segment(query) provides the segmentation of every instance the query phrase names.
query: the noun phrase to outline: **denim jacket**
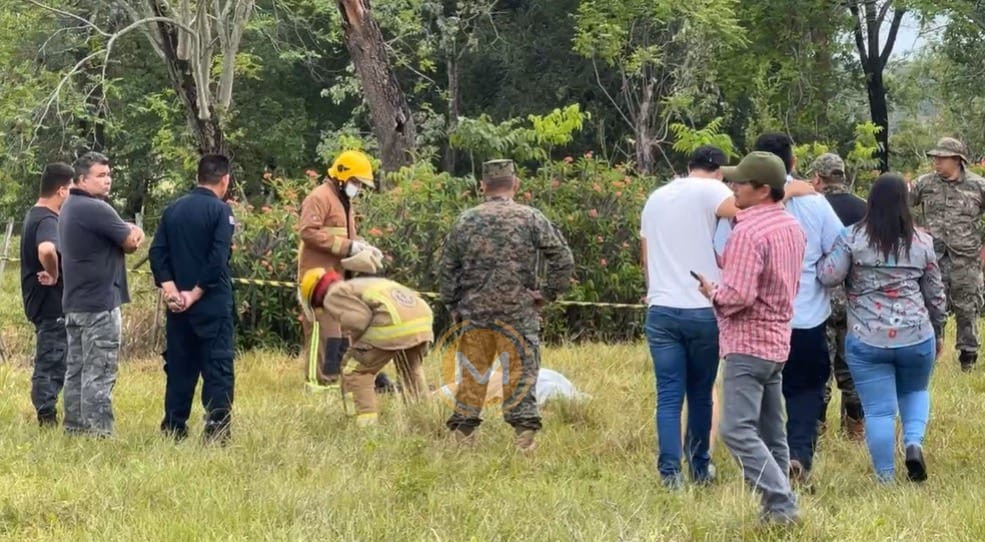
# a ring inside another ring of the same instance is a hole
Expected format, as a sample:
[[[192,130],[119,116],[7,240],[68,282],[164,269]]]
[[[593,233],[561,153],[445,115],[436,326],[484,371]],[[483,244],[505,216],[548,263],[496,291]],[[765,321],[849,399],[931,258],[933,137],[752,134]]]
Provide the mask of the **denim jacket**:
[[[828,287],[845,283],[848,303],[848,330],[862,342],[876,347],[895,348],[917,344],[935,336],[940,336],[942,326],[946,318],[945,297],[941,275],[930,235],[920,230],[916,231],[908,254],[902,254],[899,259],[891,257],[887,260],[881,251],[871,245],[868,235],[859,227],[850,227],[841,232],[831,253],[819,261],[817,271],[819,280]]]

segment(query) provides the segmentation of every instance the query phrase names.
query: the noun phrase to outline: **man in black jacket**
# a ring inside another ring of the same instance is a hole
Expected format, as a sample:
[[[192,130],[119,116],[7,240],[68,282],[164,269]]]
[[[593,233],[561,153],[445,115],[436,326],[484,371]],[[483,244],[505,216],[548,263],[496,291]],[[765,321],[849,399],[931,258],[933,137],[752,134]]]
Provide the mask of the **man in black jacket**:
[[[165,413],[160,429],[178,440],[187,436],[187,424],[195,389],[200,374],[203,382],[201,398],[206,415],[204,439],[225,442],[228,437],[234,386],[233,297],[229,262],[235,222],[230,207],[223,201],[230,182],[230,163],[228,157],[206,154],[198,163],[198,187],[170,205],[163,214],[150,250],[150,262],[156,284],[163,289],[167,304],[165,367],[166,378]]]

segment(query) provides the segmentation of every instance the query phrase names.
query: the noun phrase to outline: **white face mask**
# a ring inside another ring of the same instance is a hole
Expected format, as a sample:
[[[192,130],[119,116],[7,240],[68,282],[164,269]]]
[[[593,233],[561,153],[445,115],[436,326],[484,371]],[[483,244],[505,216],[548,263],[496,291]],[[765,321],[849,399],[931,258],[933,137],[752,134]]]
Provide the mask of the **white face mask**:
[[[346,195],[350,198],[355,198],[359,193],[361,189],[360,185],[358,183],[348,182],[345,187],[345,191]]]

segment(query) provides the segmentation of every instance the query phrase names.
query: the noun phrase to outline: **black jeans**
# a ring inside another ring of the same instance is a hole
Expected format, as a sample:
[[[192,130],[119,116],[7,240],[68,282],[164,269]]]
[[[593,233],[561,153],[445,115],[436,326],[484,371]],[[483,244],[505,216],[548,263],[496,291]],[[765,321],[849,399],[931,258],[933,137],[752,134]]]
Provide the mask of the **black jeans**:
[[[41,320],[35,323],[36,337],[36,349],[32,379],[31,398],[39,419],[53,420],[57,413],[57,401],[64,384],[66,369],[67,337],[64,318]]]
[[[798,461],[809,471],[812,466],[813,456],[817,444],[820,412],[824,407],[824,394],[831,368],[826,336],[826,324],[809,329],[793,329],[791,337],[791,352],[783,370],[782,389],[786,404],[787,416],[787,435],[790,452],[790,459]]]

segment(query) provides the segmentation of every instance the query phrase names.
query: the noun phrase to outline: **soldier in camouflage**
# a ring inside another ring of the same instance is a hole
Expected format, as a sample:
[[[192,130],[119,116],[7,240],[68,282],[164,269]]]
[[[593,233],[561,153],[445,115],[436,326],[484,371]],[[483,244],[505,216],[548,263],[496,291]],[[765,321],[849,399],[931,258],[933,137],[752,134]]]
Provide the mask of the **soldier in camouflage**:
[[[831,314],[828,320],[826,331],[834,378],[841,393],[841,429],[853,440],[862,440],[864,436],[863,412],[860,399],[855,389],[854,382],[845,358],[844,347],[847,330],[847,302],[844,284],[830,289]],[[845,184],[845,164],[841,157],[833,153],[825,153],[818,157],[811,166],[812,184],[816,190],[824,195],[845,227],[852,226],[864,218],[866,211],[866,202],[851,192]],[[824,425],[826,420],[826,411],[832,395],[830,381],[825,387],[824,407],[819,421]]]
[[[478,426],[493,362],[498,359],[503,366],[504,383],[503,418],[515,429],[517,448],[525,452],[535,448],[534,435],[542,426],[534,392],[539,366],[540,309],[568,288],[574,269],[572,254],[562,234],[539,210],[513,202],[519,183],[511,160],[494,160],[483,164],[482,188],[486,202],[464,212],[456,221],[446,241],[440,265],[441,300],[450,311],[458,334],[456,357],[459,364],[470,364],[461,370],[461,381],[455,396],[455,410],[446,425],[461,442],[472,442]],[[542,256],[546,266],[546,284],[540,289],[537,283],[537,265]]]
[[[923,224],[932,236],[947,295],[949,310],[954,313],[957,325],[957,347],[962,370],[969,371],[977,361],[979,345],[978,319],[983,305],[982,240],[981,216],[985,211],[985,179],[967,170],[968,158],[964,145],[957,139],[946,137],[939,140],[936,147],[926,154],[933,158],[934,172],[920,177],[911,189],[911,204],[922,209]]]

